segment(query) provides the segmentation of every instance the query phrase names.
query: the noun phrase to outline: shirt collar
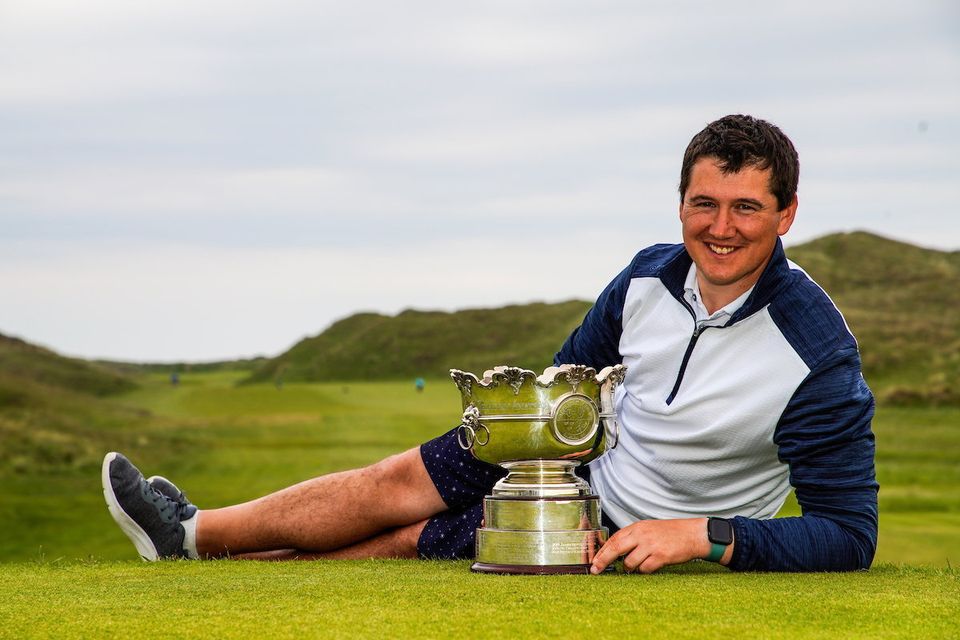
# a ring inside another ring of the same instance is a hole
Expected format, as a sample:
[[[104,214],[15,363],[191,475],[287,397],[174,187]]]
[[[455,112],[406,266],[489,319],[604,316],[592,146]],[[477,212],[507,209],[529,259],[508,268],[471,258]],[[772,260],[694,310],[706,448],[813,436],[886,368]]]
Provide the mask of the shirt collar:
[[[694,311],[697,322],[708,321],[712,324],[719,326],[725,325],[733,315],[747,300],[755,287],[752,287],[732,301],[712,314],[709,314],[703,303],[696,275],[696,265],[691,262],[684,285],[684,298]]]

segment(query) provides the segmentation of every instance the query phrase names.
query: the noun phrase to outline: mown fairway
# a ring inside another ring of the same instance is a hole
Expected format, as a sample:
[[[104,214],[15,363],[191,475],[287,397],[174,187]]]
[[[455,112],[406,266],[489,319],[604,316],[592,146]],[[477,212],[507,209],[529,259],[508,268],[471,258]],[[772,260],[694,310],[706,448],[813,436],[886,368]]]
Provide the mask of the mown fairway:
[[[275,636],[494,636],[634,633],[654,637],[748,633],[761,636],[956,637],[960,628],[960,409],[881,409],[876,420],[881,512],[880,545],[874,570],[860,575],[736,575],[699,562],[654,576],[520,578],[470,574],[467,563],[383,562],[329,562],[278,564],[235,562],[144,564],[113,523],[103,504],[96,461],[82,460],[69,469],[0,470],[1,559],[11,563],[0,568],[0,637],[206,634],[231,637],[254,633]],[[109,401],[134,416],[149,410],[136,431],[114,427],[99,436],[105,451],[117,445],[147,474],[161,473],[178,483],[200,507],[243,501],[313,475],[364,464],[416,444],[456,424],[461,407],[451,382],[432,379],[422,394],[411,383],[290,384],[279,390],[270,385],[234,387],[235,372],[184,376],[178,389],[159,376],[146,380],[141,389]]]
[[[16,565],[4,568],[5,578],[0,586],[0,637],[80,637],[303,638],[629,638],[955,638],[959,630],[960,575],[945,570],[879,567],[867,573],[798,575],[732,574],[701,563],[649,576],[630,575],[527,577],[470,574],[467,562],[368,561],[293,563],[215,562],[184,562],[45,565]]]

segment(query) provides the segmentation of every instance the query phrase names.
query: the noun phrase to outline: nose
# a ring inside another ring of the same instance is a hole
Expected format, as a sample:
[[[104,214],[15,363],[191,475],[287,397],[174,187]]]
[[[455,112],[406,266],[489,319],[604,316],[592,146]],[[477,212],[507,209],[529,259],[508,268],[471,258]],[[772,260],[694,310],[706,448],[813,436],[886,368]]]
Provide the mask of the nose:
[[[735,226],[734,228],[732,213],[728,207],[720,206],[717,210],[711,223],[709,229],[710,234],[716,238],[727,238],[732,237],[735,233]]]

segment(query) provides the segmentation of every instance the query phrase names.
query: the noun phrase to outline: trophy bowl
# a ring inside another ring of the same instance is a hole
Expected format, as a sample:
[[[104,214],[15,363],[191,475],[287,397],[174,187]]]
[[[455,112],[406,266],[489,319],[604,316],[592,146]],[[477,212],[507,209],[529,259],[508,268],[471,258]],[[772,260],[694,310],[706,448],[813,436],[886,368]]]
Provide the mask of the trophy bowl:
[[[475,571],[502,573],[588,573],[593,556],[609,533],[601,524],[599,497],[592,495],[588,483],[576,475],[573,470],[616,446],[619,432],[613,404],[614,389],[623,381],[626,369],[622,364],[605,368],[599,373],[581,364],[547,368],[542,375],[516,367],[502,366],[486,371],[483,378],[455,369],[450,374],[461,393],[464,410],[458,434],[459,445],[482,461],[503,466],[509,473],[494,486],[492,494],[484,499],[484,526],[477,530]]]

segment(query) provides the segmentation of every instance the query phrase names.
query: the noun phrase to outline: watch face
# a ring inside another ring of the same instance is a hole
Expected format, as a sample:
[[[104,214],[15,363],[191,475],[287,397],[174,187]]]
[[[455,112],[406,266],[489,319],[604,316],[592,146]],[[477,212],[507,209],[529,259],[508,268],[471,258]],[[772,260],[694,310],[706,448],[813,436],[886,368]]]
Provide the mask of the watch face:
[[[716,518],[710,518],[708,521],[708,538],[712,543],[724,545],[730,545],[733,541],[733,528],[731,523],[727,520]]]

